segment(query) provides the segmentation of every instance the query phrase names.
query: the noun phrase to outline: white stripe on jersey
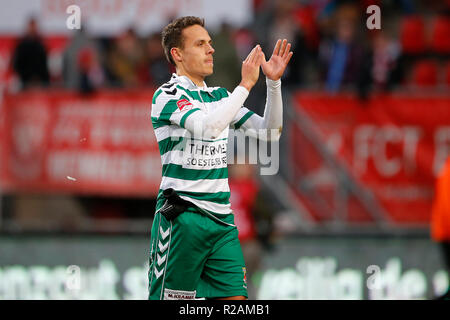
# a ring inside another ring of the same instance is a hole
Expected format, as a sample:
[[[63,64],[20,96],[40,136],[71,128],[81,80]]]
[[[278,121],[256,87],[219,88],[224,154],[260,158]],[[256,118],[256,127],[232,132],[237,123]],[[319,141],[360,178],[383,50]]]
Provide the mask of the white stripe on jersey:
[[[175,190],[190,192],[214,193],[221,192],[231,192],[228,184],[228,179],[216,179],[194,180],[187,180],[175,178],[167,177],[163,177],[160,187],[162,189],[172,188]]]

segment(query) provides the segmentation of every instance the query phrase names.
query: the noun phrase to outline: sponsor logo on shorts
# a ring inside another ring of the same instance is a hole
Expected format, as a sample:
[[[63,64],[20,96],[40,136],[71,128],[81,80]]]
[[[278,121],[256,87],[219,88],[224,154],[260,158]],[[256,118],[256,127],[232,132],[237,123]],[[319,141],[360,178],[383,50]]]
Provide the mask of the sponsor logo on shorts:
[[[164,289],[164,300],[194,300],[196,295],[196,291],[184,291],[168,289]]]
[[[180,111],[186,111],[192,109],[193,107],[192,103],[190,102],[186,99],[180,99],[182,100],[177,101],[177,107],[178,107]]]

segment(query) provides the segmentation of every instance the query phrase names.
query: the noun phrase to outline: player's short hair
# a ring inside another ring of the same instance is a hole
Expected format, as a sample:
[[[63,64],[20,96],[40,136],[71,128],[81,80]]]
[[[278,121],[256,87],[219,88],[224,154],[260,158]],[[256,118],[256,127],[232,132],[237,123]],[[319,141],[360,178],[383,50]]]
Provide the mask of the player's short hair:
[[[199,25],[204,27],[204,19],[198,17],[192,16],[184,16],[186,17],[181,17],[174,20],[165,27],[162,32],[162,47],[163,45],[165,55],[168,61],[174,65],[176,65],[171,55],[170,50],[175,47],[183,49],[184,41],[182,34],[183,29],[195,25]]]

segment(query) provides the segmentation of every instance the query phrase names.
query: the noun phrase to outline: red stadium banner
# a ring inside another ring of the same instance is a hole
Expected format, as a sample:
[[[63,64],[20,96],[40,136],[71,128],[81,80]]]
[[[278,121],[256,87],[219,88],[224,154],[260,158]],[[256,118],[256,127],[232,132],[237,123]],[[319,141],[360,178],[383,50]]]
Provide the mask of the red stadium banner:
[[[1,159],[0,166],[1,188],[7,191],[60,192],[119,195],[152,196],[157,194],[161,176],[161,167],[158,147],[152,128],[150,115],[153,90],[146,91],[130,91],[110,92],[104,91],[88,97],[83,97],[78,94],[58,91],[38,91],[4,96],[2,109],[3,131],[1,135]]]
[[[348,95],[330,95],[310,93],[299,93],[294,96],[295,106],[299,117],[303,117],[309,127],[294,126],[291,132],[291,165],[293,169],[293,181],[302,181],[303,190],[315,190],[324,201],[319,201],[307,192],[299,192],[299,197],[316,219],[330,219],[332,214],[344,208],[344,218],[354,221],[370,221],[374,218],[352,192],[348,193],[348,201],[336,209],[336,195],[345,196],[346,186],[338,184],[336,171],[317,146],[322,146],[328,155],[359,188],[373,194],[374,202],[387,219],[394,223],[399,222],[414,224],[428,223],[430,216],[436,174],[450,154],[450,99],[446,97],[434,97],[395,95],[380,95],[364,102]]]

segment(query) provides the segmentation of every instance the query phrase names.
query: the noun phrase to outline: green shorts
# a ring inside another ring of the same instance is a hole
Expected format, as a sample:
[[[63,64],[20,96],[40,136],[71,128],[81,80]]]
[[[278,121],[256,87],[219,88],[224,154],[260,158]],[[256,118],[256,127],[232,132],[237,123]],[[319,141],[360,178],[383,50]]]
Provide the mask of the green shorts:
[[[170,222],[158,212],[154,217],[151,233],[151,243],[148,278],[149,282],[149,300],[156,300],[210,298],[228,297],[241,295],[247,297],[246,269],[236,227],[222,224],[191,208]],[[234,214],[228,214],[223,216],[219,216],[221,220],[229,224],[234,224]]]

